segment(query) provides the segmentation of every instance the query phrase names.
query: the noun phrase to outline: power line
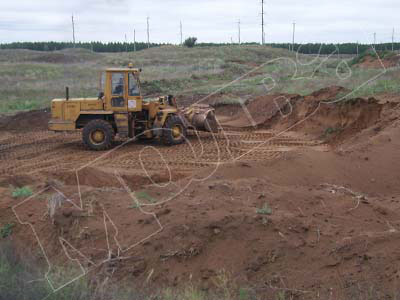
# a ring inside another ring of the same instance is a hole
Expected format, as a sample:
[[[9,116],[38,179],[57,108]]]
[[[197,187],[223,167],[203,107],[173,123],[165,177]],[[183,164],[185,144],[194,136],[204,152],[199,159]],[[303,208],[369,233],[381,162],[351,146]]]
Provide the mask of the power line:
[[[75,28],[74,17],[72,13],[72,26],[73,40],[73,46],[75,49]]]

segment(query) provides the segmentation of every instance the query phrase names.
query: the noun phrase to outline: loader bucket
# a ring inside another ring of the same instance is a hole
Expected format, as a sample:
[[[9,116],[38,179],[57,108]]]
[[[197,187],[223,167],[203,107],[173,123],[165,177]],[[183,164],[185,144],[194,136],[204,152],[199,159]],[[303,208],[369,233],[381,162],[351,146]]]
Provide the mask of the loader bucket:
[[[194,106],[190,107],[185,111],[185,115],[189,122],[195,129],[199,131],[214,132],[218,132],[218,122],[217,122],[214,109],[207,105],[202,106]]]

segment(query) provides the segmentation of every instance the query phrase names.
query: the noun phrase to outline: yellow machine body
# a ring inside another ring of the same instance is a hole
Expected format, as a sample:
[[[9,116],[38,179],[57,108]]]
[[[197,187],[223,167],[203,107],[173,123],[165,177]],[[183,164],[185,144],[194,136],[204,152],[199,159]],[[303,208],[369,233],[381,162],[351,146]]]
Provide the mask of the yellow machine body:
[[[100,93],[98,98],[69,98],[68,88],[65,99],[53,99],[51,105],[51,119],[49,123],[49,130],[56,131],[73,131],[83,129],[83,141],[91,148],[95,150],[103,150],[110,147],[110,142],[115,135],[125,138],[139,137],[148,139],[170,135],[166,140],[171,144],[177,144],[183,142],[184,136],[173,137],[180,132],[184,135],[192,120],[204,120],[208,118],[193,118],[194,109],[179,109],[174,98],[170,96],[166,96],[149,99],[144,99],[141,94],[140,77],[140,69],[128,68],[117,68],[107,69],[103,77],[102,84],[104,91]],[[199,126],[197,121],[194,127],[200,130],[211,131],[209,126]],[[103,145],[99,137],[104,137],[107,145]],[[209,108],[206,113],[208,116],[211,109]]]

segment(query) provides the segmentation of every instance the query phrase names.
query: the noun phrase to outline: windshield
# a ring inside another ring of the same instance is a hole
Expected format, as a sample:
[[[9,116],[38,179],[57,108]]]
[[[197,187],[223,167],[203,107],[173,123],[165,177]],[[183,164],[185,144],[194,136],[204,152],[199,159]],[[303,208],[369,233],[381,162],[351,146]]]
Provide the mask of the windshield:
[[[106,74],[105,72],[101,72],[99,77],[100,77],[99,83],[100,87],[99,85],[99,91],[104,91],[106,79]]]
[[[122,73],[112,73],[112,81],[111,79],[112,87],[112,95],[121,96],[123,95],[124,91],[124,74]]]
[[[138,76],[134,73],[129,73],[129,96],[140,96],[140,92]]]

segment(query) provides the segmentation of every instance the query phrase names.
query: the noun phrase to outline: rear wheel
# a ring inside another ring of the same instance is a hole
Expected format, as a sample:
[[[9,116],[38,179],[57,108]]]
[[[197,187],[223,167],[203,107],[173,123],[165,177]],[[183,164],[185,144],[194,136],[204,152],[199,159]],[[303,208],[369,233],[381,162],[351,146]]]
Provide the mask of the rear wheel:
[[[177,145],[182,143],[185,141],[187,133],[186,127],[185,127],[183,122],[179,116],[175,115],[170,115],[167,119],[163,128],[162,141],[165,145]]]
[[[111,125],[111,124],[106,121],[102,120],[93,120],[88,123],[84,128],[82,134],[82,138],[85,145],[92,150],[100,151],[109,149],[112,145],[112,143],[114,136],[114,130]]]

